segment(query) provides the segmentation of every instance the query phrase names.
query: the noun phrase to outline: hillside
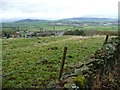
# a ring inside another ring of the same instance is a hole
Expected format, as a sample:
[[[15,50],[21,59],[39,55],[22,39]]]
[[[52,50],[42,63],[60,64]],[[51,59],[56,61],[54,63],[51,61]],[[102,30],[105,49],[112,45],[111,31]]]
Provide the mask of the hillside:
[[[93,18],[87,17],[89,18],[85,17],[81,18],[77,17],[79,18],[70,18],[60,20],[62,21],[73,21],[86,22],[116,22],[117,20],[118,19],[108,18]]]
[[[33,19],[21,19],[23,20],[15,21],[15,23],[20,23],[27,22],[25,23],[32,22],[44,22],[49,20],[45,20]]]

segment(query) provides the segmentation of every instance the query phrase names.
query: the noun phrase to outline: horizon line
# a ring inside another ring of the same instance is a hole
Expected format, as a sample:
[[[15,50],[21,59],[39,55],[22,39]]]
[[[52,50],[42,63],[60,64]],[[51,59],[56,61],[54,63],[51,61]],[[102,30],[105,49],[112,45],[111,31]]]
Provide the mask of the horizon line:
[[[6,21],[11,22],[16,21],[29,19],[34,20],[48,20],[53,21],[58,20],[67,19],[80,18],[100,18],[113,19],[118,19],[118,17],[101,17],[97,16],[99,17],[95,16],[87,17],[89,16],[84,16],[82,17],[73,17],[63,18],[59,18],[58,19],[56,18],[57,19],[53,18],[46,19],[48,18],[44,19],[46,18],[41,19],[43,18],[35,18],[31,17],[30,19],[29,17],[27,18],[28,17],[23,18],[25,17],[21,18],[23,17],[17,18],[11,18],[7,19],[3,18],[5,19],[2,18],[0,21],[4,22],[8,22]]]

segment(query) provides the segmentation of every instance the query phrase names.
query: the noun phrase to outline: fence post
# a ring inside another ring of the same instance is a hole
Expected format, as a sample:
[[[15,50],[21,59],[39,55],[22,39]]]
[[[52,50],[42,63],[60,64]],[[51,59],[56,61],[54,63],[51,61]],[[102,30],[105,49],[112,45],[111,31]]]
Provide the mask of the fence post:
[[[63,57],[62,60],[60,69],[59,78],[59,82],[62,75],[63,70],[65,61],[67,51],[67,47],[64,47]]]
[[[107,34],[104,42],[104,45],[108,40],[109,36]]]

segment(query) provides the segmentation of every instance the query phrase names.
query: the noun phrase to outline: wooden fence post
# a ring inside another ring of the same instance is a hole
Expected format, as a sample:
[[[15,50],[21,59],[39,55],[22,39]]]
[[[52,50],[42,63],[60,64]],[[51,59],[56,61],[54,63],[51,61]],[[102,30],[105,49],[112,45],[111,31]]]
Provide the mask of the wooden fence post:
[[[104,45],[108,40],[109,36],[107,34],[104,42]]]
[[[67,51],[67,47],[64,47],[63,57],[62,60],[60,69],[59,78],[59,82],[62,75],[63,70],[65,61]]]

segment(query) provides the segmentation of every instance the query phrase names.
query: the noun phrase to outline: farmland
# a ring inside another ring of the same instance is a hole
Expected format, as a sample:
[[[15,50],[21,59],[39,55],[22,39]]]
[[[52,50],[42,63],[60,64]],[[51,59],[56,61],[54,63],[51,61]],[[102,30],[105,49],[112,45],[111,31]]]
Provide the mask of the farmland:
[[[37,22],[39,23],[35,22],[37,23],[33,22],[32,22],[28,24],[23,22],[21,23],[7,23],[3,24],[3,27],[17,27],[15,28],[11,28],[14,30],[18,30],[16,31],[22,30],[26,30],[34,32],[41,30],[49,31],[54,30],[60,31],[63,30],[61,31],[70,30],[74,30],[78,29],[82,30],[80,29],[87,30],[99,30],[97,31],[102,30],[102,31],[105,30],[116,31],[118,28],[116,23],[116,25],[112,24],[114,25],[104,25],[103,26],[104,22],[101,26],[99,22],[99,24],[94,24],[91,22],[92,23],[88,23],[80,24],[82,23],[74,24],[76,23],[70,24],[63,24],[62,22],[60,26],[59,23],[51,22],[40,22],[42,23]],[[6,28],[3,28],[3,31],[5,29],[6,31]]]
[[[7,22],[2,24],[2,33],[0,33],[0,37],[4,39],[0,39],[2,42],[0,43],[2,47],[2,75],[1,73],[2,78],[2,82],[3,88],[42,88],[40,87],[46,88],[48,84],[52,81],[58,80],[61,63],[61,61],[63,57],[63,51],[64,47],[68,47],[65,63],[63,75],[68,72],[75,69],[75,67],[80,65],[84,63],[88,63],[89,62],[91,57],[94,57],[95,52],[102,47],[105,39],[105,35],[117,35],[117,28],[118,30],[117,22],[116,20],[110,19],[89,18],[85,19],[81,18],[76,18],[78,19],[69,19],[53,21],[45,20],[35,20],[27,19],[14,22]]]
[[[64,47],[68,47],[68,49],[65,64],[64,72],[66,72],[73,68],[80,63],[84,63],[89,61],[89,57],[93,55],[97,49],[99,49],[102,45],[104,41],[105,36],[96,36],[90,37],[92,36],[87,37],[77,36],[48,36],[50,37],[46,37],[26,38],[17,38],[3,39],[2,42],[3,51],[2,54],[2,74],[3,78],[2,79],[3,87],[6,88],[10,87],[17,88],[35,88],[46,87],[46,86],[50,81],[58,79],[62,56]]]
[[[68,19],[54,20],[39,20],[29,19],[25,19],[13,22],[6,22],[2,23],[2,33],[0,33],[0,37],[8,37],[6,38],[13,37],[37,37],[46,36],[50,36],[55,35],[53,36],[68,35],[82,35],[86,36],[93,35],[107,35],[105,34],[113,35],[117,35],[118,25],[117,26],[117,21],[116,19],[102,18],[73,18]]]

